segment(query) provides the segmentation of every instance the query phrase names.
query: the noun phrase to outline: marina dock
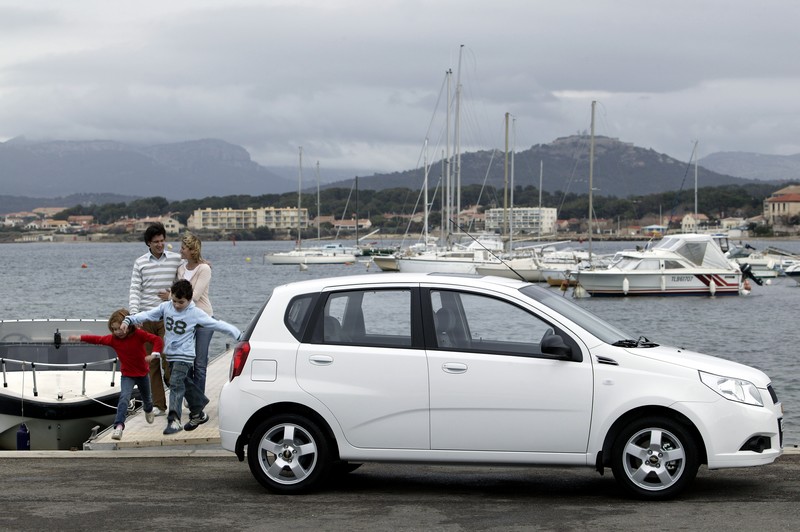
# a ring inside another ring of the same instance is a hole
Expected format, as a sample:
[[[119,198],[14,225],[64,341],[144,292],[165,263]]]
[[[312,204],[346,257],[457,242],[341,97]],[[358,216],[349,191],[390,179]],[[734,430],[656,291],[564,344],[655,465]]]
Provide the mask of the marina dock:
[[[206,395],[210,401],[205,409],[210,420],[193,431],[181,431],[175,434],[167,435],[162,434],[167,422],[167,415],[156,417],[152,425],[146,422],[143,410],[139,409],[136,413],[126,419],[124,432],[121,440],[113,440],[111,437],[113,426],[106,428],[84,444],[83,450],[122,450],[144,448],[155,448],[175,446],[186,446],[211,445],[220,443],[218,416],[218,401],[222,386],[227,380],[233,350],[228,350],[211,361],[208,367],[206,387]],[[184,406],[181,420],[184,425],[189,419],[188,408]]]

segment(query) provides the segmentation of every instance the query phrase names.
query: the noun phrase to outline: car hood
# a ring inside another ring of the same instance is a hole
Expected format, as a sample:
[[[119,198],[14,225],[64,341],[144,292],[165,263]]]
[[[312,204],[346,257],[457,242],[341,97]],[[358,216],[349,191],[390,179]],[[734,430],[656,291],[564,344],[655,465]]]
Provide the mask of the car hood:
[[[760,388],[765,388],[771,382],[769,377],[762,371],[747,365],[717,357],[696,352],[682,348],[678,348],[667,346],[659,346],[650,348],[624,349],[628,352],[635,355],[706,372],[722,376],[746,380],[751,382]]]

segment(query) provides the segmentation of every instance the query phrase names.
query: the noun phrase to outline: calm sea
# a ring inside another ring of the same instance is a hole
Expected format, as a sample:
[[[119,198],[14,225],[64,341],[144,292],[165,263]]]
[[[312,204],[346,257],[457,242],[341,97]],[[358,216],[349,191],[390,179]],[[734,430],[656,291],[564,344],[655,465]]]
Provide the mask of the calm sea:
[[[786,411],[785,422],[787,447],[800,445],[800,414],[796,409],[800,401],[800,363],[797,346],[797,322],[800,315],[800,287],[789,278],[779,278],[768,286],[753,286],[752,294],[745,297],[586,298],[575,302],[628,331],[660,343],[678,346],[740,362],[759,368],[769,375]],[[143,243],[34,243],[36,244],[0,244],[0,319],[56,318],[107,318],[114,309],[127,306],[131,270],[134,259],[148,250]],[[215,316],[244,329],[275,286],[300,279],[366,273],[388,275],[364,264],[311,266],[304,272],[293,266],[272,266],[263,260],[264,252],[290,249],[288,242],[226,242],[204,242],[203,251],[213,268],[211,295]],[[800,254],[800,241],[749,241],[757,249],[772,245]],[[594,242],[593,252],[609,252],[631,247],[634,243]],[[229,338],[215,334],[211,352],[221,351]],[[171,245],[176,252],[181,245],[175,240]]]

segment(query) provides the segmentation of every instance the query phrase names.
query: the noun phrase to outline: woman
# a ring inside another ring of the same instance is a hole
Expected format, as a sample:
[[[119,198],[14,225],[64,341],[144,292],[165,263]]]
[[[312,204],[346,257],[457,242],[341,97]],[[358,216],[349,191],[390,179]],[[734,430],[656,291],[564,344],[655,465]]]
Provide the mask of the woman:
[[[201,256],[201,240],[194,235],[188,232],[183,236],[180,253],[181,257],[185,262],[179,266],[176,275],[176,280],[184,279],[190,282],[193,288],[193,295],[192,299],[196,306],[213,318],[213,312],[209,297],[209,289],[211,278],[211,267]],[[192,381],[205,394],[205,387],[210,343],[214,331],[207,328],[198,327],[195,334],[196,350],[196,355],[192,375]]]

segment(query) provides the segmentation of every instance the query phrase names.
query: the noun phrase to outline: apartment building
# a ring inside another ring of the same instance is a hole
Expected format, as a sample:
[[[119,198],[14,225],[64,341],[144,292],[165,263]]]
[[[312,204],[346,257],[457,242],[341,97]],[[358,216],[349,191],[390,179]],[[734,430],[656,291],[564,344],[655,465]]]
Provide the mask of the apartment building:
[[[557,213],[557,209],[553,208],[525,207],[516,207],[507,209],[509,229],[513,230],[515,233],[520,232],[534,234],[552,234],[556,232]],[[502,231],[504,228],[506,210],[502,208],[494,208],[486,211],[486,230],[491,231]]]
[[[266,227],[273,230],[286,231],[298,228],[298,209],[294,207],[279,208],[267,207],[261,208],[233,209],[229,208],[219,209],[208,208],[195,210],[187,221],[187,227],[191,230],[241,230],[254,229],[260,227]],[[307,209],[300,209],[299,214],[301,228],[306,229],[309,223]]]

